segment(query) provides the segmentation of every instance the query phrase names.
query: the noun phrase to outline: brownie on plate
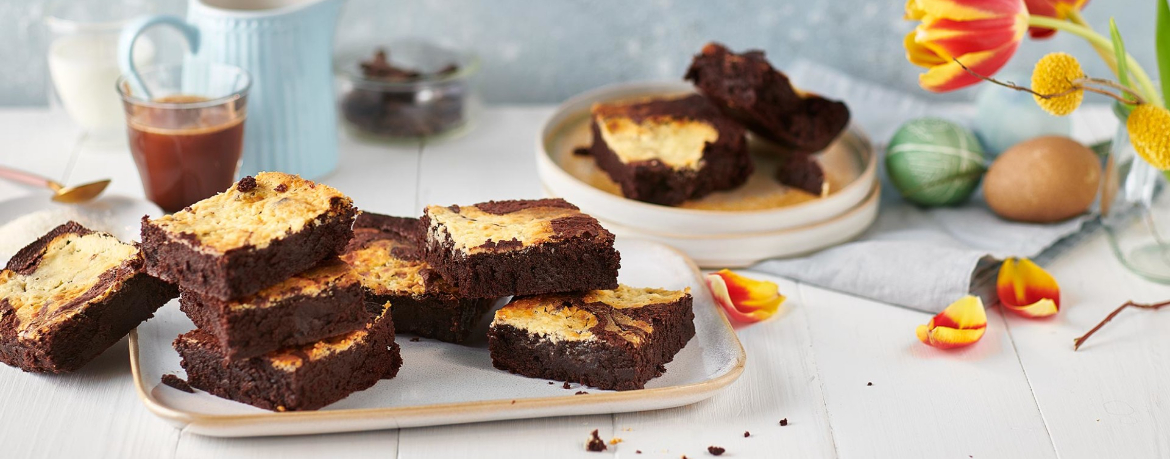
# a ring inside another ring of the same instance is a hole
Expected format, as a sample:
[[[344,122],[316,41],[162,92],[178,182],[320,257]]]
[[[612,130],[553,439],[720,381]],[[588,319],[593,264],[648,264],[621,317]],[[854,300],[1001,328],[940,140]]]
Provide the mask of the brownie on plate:
[[[728,117],[701,95],[693,95],[598,104],[592,107],[592,130],[593,140],[590,151],[599,167],[618,183],[627,198],[664,205],[677,205],[687,200],[700,198],[716,191],[735,188],[743,184],[754,170],[749,156],[743,128],[735,121]]]
[[[123,243],[111,235],[92,231],[75,222],[69,222],[52,230],[15,254],[0,275],[0,361],[30,372],[64,373],[78,369],[114,344],[140,323],[150,318],[157,309],[178,294],[175,288],[142,272],[143,256],[138,247]]]
[[[489,334],[490,352],[494,367],[529,377],[569,381],[611,390],[641,389],[650,380],[665,372],[665,367],[695,334],[690,290],[677,291],[620,286],[616,289],[573,294],[557,294],[517,298],[496,312]]]
[[[850,112],[844,103],[827,99],[816,95],[802,93],[793,88],[788,78],[769,64],[762,51],[749,51],[742,54],[735,54],[722,45],[709,42],[694,59],[684,78],[689,80],[727,114],[741,122],[755,133],[795,151],[809,153],[823,150],[846,128],[850,118]]]
[[[597,220],[562,199],[493,201],[467,206],[427,206],[421,224],[424,229],[424,259],[465,297],[483,298],[616,288],[621,255],[613,248],[614,235],[602,227]]]
[[[230,360],[216,338],[198,328],[179,336],[172,345],[182,357],[181,366],[185,369],[189,385],[221,397],[275,411],[315,410],[345,398],[351,393],[371,387],[378,381],[395,377],[402,363],[398,345],[394,341],[394,330],[389,311],[373,320],[362,329],[306,345],[287,347],[250,359]]]
[[[312,267],[327,257],[339,254],[351,238],[355,210],[350,199],[333,188],[284,173],[262,172],[253,177],[245,177],[226,191],[201,201],[179,212],[152,220],[142,219],[142,246],[145,254],[147,272],[169,282],[179,284],[184,290],[223,300],[238,299],[257,292]]]
[[[285,346],[306,344],[363,328],[371,318],[365,306],[361,284],[348,265],[334,257],[315,267],[240,300],[222,300],[183,289],[179,308],[186,313],[198,327],[215,338],[229,359],[236,360],[258,356]]]
[[[364,211],[358,215],[354,227],[355,235],[342,257],[353,269],[365,290],[366,302],[373,313],[380,313],[385,304],[392,304],[396,333],[409,333],[453,343],[463,342],[494,302],[493,298],[462,298],[456,289],[446,282],[422,259],[421,240],[422,233],[419,220],[414,218],[394,217]]]

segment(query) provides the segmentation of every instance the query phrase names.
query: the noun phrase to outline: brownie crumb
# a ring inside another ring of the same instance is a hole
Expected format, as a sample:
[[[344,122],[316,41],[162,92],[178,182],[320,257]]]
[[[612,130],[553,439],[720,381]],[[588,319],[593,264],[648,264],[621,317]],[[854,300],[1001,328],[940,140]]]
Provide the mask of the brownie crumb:
[[[726,451],[725,448],[720,447],[716,446],[709,446],[707,449],[710,454],[716,456],[720,456]]]
[[[871,382],[867,382],[867,386],[873,386],[873,383]]]
[[[638,454],[642,454],[641,450],[636,450],[635,453]]]
[[[596,429],[591,432],[590,437],[587,441],[586,446],[586,450],[592,452],[597,452],[606,451],[608,448],[603,440],[599,436],[599,431]]]
[[[592,151],[587,147],[577,147],[572,150],[572,154],[575,156],[590,156]]]
[[[168,386],[187,393],[194,393],[193,388],[184,380],[173,374],[164,374],[161,379],[162,383]]]
[[[282,193],[288,190],[288,188],[287,184],[283,183],[282,183],[277,186],[276,186],[274,190],[279,193]]]
[[[570,383],[568,382],[564,382],[562,386],[563,389],[571,389]]]
[[[255,178],[251,176],[246,176],[238,182],[237,187],[237,191],[242,192],[249,192],[253,190],[257,187],[257,183]]]
[[[419,342],[420,340],[420,338],[418,337],[413,337],[408,341],[413,342]]]
[[[588,392],[584,391],[578,391],[573,395],[581,395],[588,394]]]
[[[548,384],[551,385],[556,384],[552,381],[549,381]]]
[[[750,437],[750,433],[749,431],[745,431],[743,435],[746,438]]]
[[[781,426],[786,426],[788,425],[788,421],[787,418],[785,418],[781,420],[780,419],[779,424]]]

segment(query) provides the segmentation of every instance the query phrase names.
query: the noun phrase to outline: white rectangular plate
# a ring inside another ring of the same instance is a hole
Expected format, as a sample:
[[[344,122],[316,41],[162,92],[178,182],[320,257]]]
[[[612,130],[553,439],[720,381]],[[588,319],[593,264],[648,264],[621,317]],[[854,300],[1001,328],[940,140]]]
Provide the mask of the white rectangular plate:
[[[619,239],[616,245],[621,254],[620,282],[630,285],[674,289],[693,288],[696,335],[666,368],[666,374],[649,382],[644,390],[606,391],[573,384],[571,389],[564,389],[561,383],[518,376],[492,367],[484,333],[488,320],[466,345],[456,345],[428,339],[412,342],[409,335],[397,337],[404,363],[397,377],[350,396],[319,411],[275,413],[219,398],[201,391],[189,394],[159,383],[167,372],[183,376],[179,355],[170,346],[175,337],[195,327],[172,300],[130,335],[131,364],[138,394],[150,411],[179,427],[198,434],[227,437],[310,434],[426,426],[500,420],[652,410],[680,406],[706,399],[739,377],[747,357],[735,333],[709,294],[698,269],[686,256],[669,247],[649,241]]]

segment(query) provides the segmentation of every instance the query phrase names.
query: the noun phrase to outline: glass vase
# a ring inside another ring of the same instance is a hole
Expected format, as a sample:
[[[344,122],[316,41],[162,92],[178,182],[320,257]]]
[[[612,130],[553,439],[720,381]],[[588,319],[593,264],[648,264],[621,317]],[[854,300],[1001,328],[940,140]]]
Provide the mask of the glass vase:
[[[1126,115],[1123,111],[1115,109],[1120,123],[1111,145],[1106,161],[1100,208],[1102,219],[1112,250],[1119,261],[1132,272],[1154,282],[1170,284],[1170,245],[1158,227],[1167,225],[1168,212],[1155,204],[1155,198],[1163,184],[1163,174],[1139,156],[1131,143],[1126,126]]]

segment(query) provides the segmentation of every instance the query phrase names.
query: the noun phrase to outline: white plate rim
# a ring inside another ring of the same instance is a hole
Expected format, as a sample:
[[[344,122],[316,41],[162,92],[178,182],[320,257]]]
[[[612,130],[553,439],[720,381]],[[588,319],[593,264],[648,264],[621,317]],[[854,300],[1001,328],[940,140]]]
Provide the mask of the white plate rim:
[[[140,349],[137,328],[129,333],[130,366],[137,395],[150,412],[180,428],[199,434],[217,437],[314,434],[459,424],[485,421],[547,417],[582,414],[565,408],[598,406],[606,408],[603,412],[641,411],[645,408],[621,409],[621,403],[654,399],[661,401],[654,409],[682,406],[708,398],[738,379],[743,372],[747,357],[741,341],[725,313],[713,302],[725,333],[729,335],[734,353],[734,361],[725,373],[705,381],[675,386],[615,392],[596,392],[570,397],[545,397],[508,400],[493,400],[386,408],[373,408],[242,414],[209,414],[188,412],[165,405],[150,394],[141,366]],[[241,431],[236,436],[227,428],[265,426],[269,427],[292,426],[304,423],[355,420],[370,422],[389,419],[388,425],[331,428],[323,423],[324,428],[284,433]],[[690,257],[678,249],[653,241],[640,241],[676,253],[687,265],[693,274],[697,292],[706,295],[710,293],[700,269]],[[565,412],[559,413],[548,412],[531,414],[532,411],[546,410],[552,407]],[[448,418],[447,422],[428,422],[427,418]],[[460,419],[450,420],[457,415]]]
[[[552,158],[546,144],[567,120],[581,116],[581,112],[594,102],[657,94],[694,92],[694,88],[688,84],[670,81],[642,81],[611,84],[587,91],[571,98],[560,104],[545,121],[536,139],[535,153],[539,176],[551,176],[544,182],[558,194],[586,197],[588,212],[629,227],[645,227],[646,221],[652,224],[657,220],[649,218],[636,223],[614,215],[620,214],[656,214],[673,220],[718,218],[723,222],[720,229],[704,230],[702,225],[687,226],[697,234],[703,234],[737,228],[747,232],[778,230],[830,219],[853,208],[867,197],[877,175],[877,155],[871,140],[855,123],[851,123],[839,141],[860,142],[868,152],[868,160],[859,176],[836,193],[824,198],[774,209],[743,211],[712,210],[681,208],[647,203],[613,195],[589,185],[561,168]],[[792,218],[802,213],[815,215],[811,217]],[[655,226],[656,231],[666,230],[667,226]],[[600,201],[597,206],[588,205],[594,201]],[[775,222],[765,224],[760,221]]]

